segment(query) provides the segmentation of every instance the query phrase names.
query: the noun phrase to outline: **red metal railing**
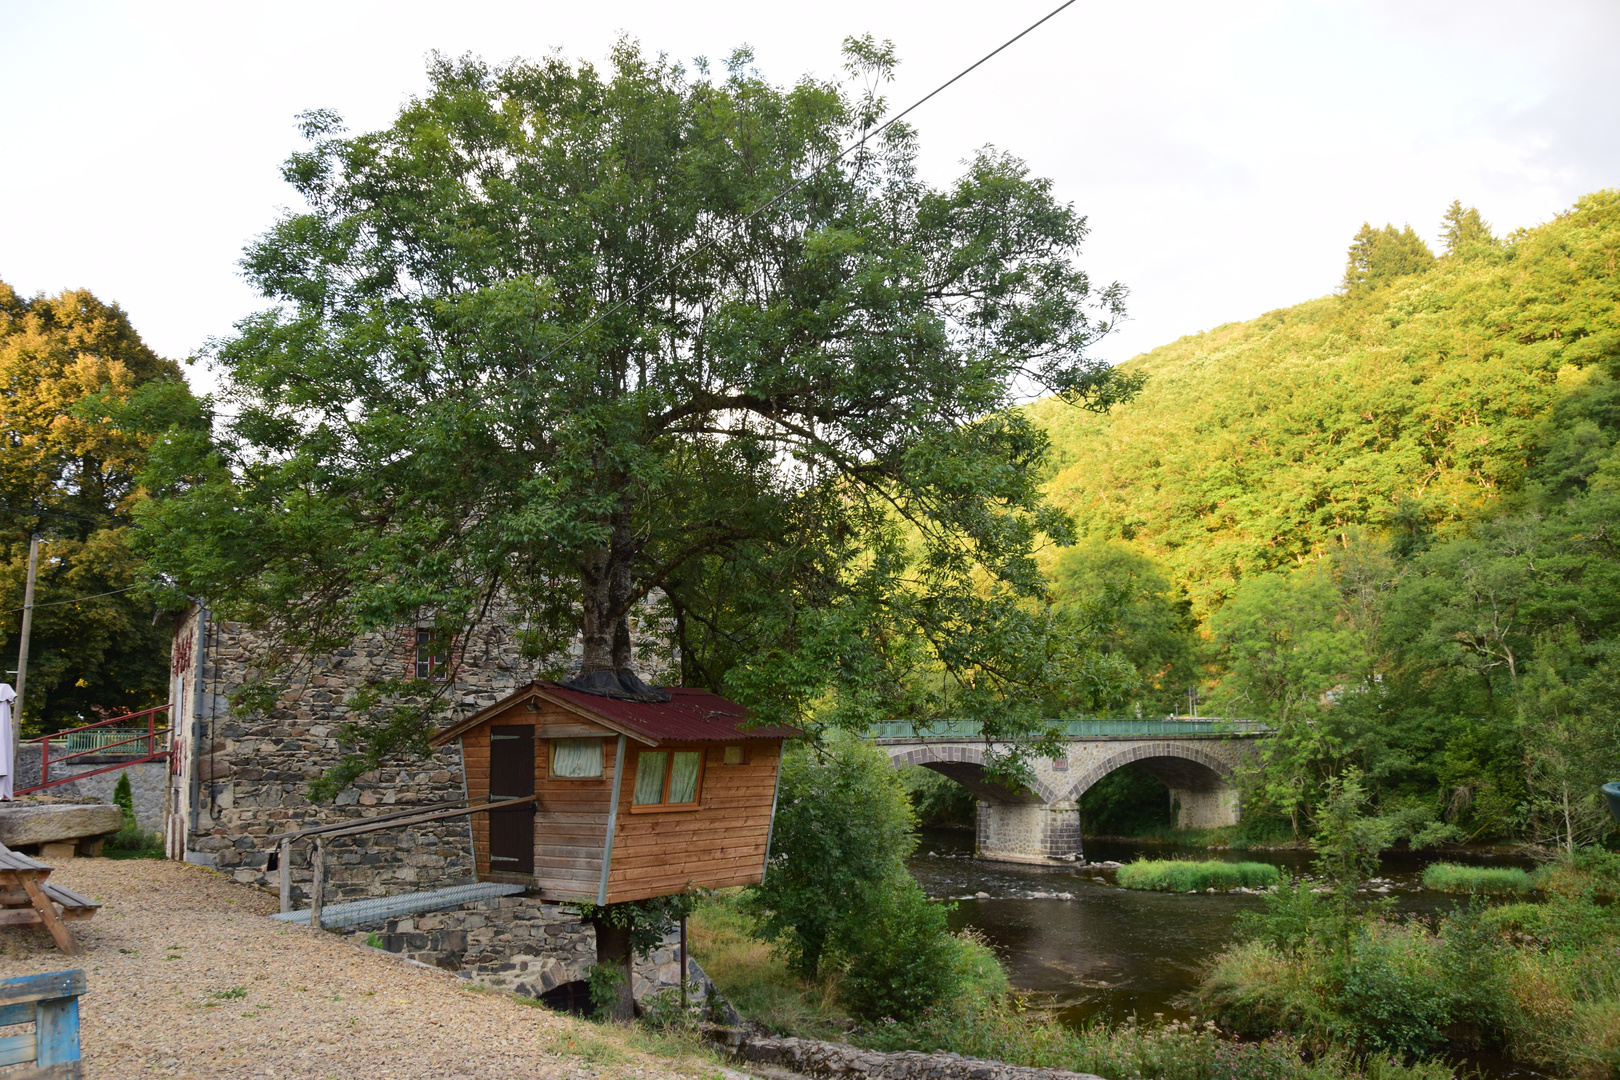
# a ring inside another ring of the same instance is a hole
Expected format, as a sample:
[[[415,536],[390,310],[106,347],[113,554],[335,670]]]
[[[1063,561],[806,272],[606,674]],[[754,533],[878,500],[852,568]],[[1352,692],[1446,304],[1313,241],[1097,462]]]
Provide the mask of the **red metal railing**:
[[[14,793],[19,796],[101,773],[122,769],[134,764],[167,758],[170,752],[167,745],[170,726],[157,727],[156,715],[166,711],[171,707],[167,704],[151,709],[123,715],[99,722],[57,732],[26,741],[41,744],[41,783]],[[112,727],[142,717],[146,718],[146,731],[95,746],[52,758],[51,741],[64,741],[79,733]],[[104,756],[110,753],[120,754],[121,760],[100,768],[51,779],[50,766],[89,756]],[[120,752],[117,748],[140,743],[128,751]],[[165,745],[159,750],[158,741],[161,736]]]

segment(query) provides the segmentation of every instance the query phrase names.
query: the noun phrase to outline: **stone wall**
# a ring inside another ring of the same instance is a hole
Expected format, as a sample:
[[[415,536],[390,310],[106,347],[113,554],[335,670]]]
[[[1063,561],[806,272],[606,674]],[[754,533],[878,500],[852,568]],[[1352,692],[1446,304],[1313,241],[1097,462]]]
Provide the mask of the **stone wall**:
[[[123,773],[129,776],[137,821],[142,829],[152,833],[162,834],[164,824],[166,785],[168,765],[167,761],[148,761],[47,788],[43,793],[62,798],[89,799],[108,804],[113,804],[113,789]],[[19,748],[17,790],[40,784],[42,748],[38,743],[26,743]],[[51,764],[52,779],[89,772],[116,763],[116,759],[92,756],[77,759],[70,765]]]
[[[377,946],[411,959],[456,972],[493,989],[537,998],[564,984],[585,980],[587,968],[596,961],[595,929],[563,906],[524,896],[511,896],[467,903],[454,910],[385,919],[345,928],[340,933],[366,941],[375,933]],[[633,965],[632,990],[638,1002],[664,989],[679,989],[679,931],[672,931],[663,944]],[[697,983],[696,1000],[703,1000],[712,985],[695,960],[688,959],[688,983]]]
[[[955,1053],[887,1052],[869,1051],[841,1043],[737,1033],[728,1043],[731,1053],[742,1060],[776,1066],[798,1074],[830,1080],[850,1078],[876,1078],[880,1080],[1101,1080],[1094,1075],[1061,1070],[1017,1066],[995,1061],[964,1057]]]

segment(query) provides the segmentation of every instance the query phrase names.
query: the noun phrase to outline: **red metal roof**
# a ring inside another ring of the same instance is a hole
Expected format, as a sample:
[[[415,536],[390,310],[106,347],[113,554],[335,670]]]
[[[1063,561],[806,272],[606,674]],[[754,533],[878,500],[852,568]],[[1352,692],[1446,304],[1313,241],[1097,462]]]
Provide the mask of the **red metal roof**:
[[[581,710],[597,714],[609,723],[658,742],[725,741],[790,738],[799,734],[798,729],[782,726],[741,727],[749,717],[746,709],[705,689],[677,687],[663,687],[672,696],[668,703],[633,701],[572,690],[551,682],[536,682],[534,687]]]

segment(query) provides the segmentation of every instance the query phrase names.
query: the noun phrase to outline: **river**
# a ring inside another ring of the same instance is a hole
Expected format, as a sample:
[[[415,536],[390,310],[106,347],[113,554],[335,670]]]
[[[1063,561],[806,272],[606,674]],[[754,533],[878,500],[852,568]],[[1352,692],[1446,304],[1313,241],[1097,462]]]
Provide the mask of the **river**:
[[[910,869],[931,897],[958,899],[951,926],[976,930],[997,950],[1014,988],[1050,996],[1059,1020],[1074,1025],[1093,1018],[1117,1021],[1126,1017],[1188,1019],[1191,1013],[1177,1003],[1197,982],[1204,964],[1228,942],[1233,921],[1240,912],[1263,906],[1259,896],[1223,893],[1191,895],[1127,890],[1112,885],[1108,875],[1085,866],[1035,866],[973,859],[973,832],[963,829],[924,829]],[[1311,856],[1304,852],[1181,852],[1161,846],[1087,839],[1084,853],[1090,863],[1187,856],[1273,863],[1295,873],[1307,872]],[[1398,856],[1385,859],[1380,874],[1397,911],[1411,913],[1449,910],[1457,899],[1421,887],[1422,857]],[[1490,1076],[1525,1080],[1540,1075],[1488,1055],[1470,1055],[1465,1062]],[[1519,865],[1517,861],[1483,856],[1461,860],[1451,860]]]

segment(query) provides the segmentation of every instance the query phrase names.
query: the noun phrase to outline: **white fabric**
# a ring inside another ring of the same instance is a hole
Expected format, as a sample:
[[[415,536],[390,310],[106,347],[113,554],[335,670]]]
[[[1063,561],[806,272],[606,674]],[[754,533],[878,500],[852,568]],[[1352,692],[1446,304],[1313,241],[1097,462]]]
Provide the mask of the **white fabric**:
[[[602,776],[604,759],[602,740],[598,739],[561,739],[552,741],[552,775],[561,778],[593,778]]]
[[[13,798],[14,781],[14,768],[12,718],[12,701],[17,697],[14,690],[8,683],[0,683],[0,800],[9,800]]]

